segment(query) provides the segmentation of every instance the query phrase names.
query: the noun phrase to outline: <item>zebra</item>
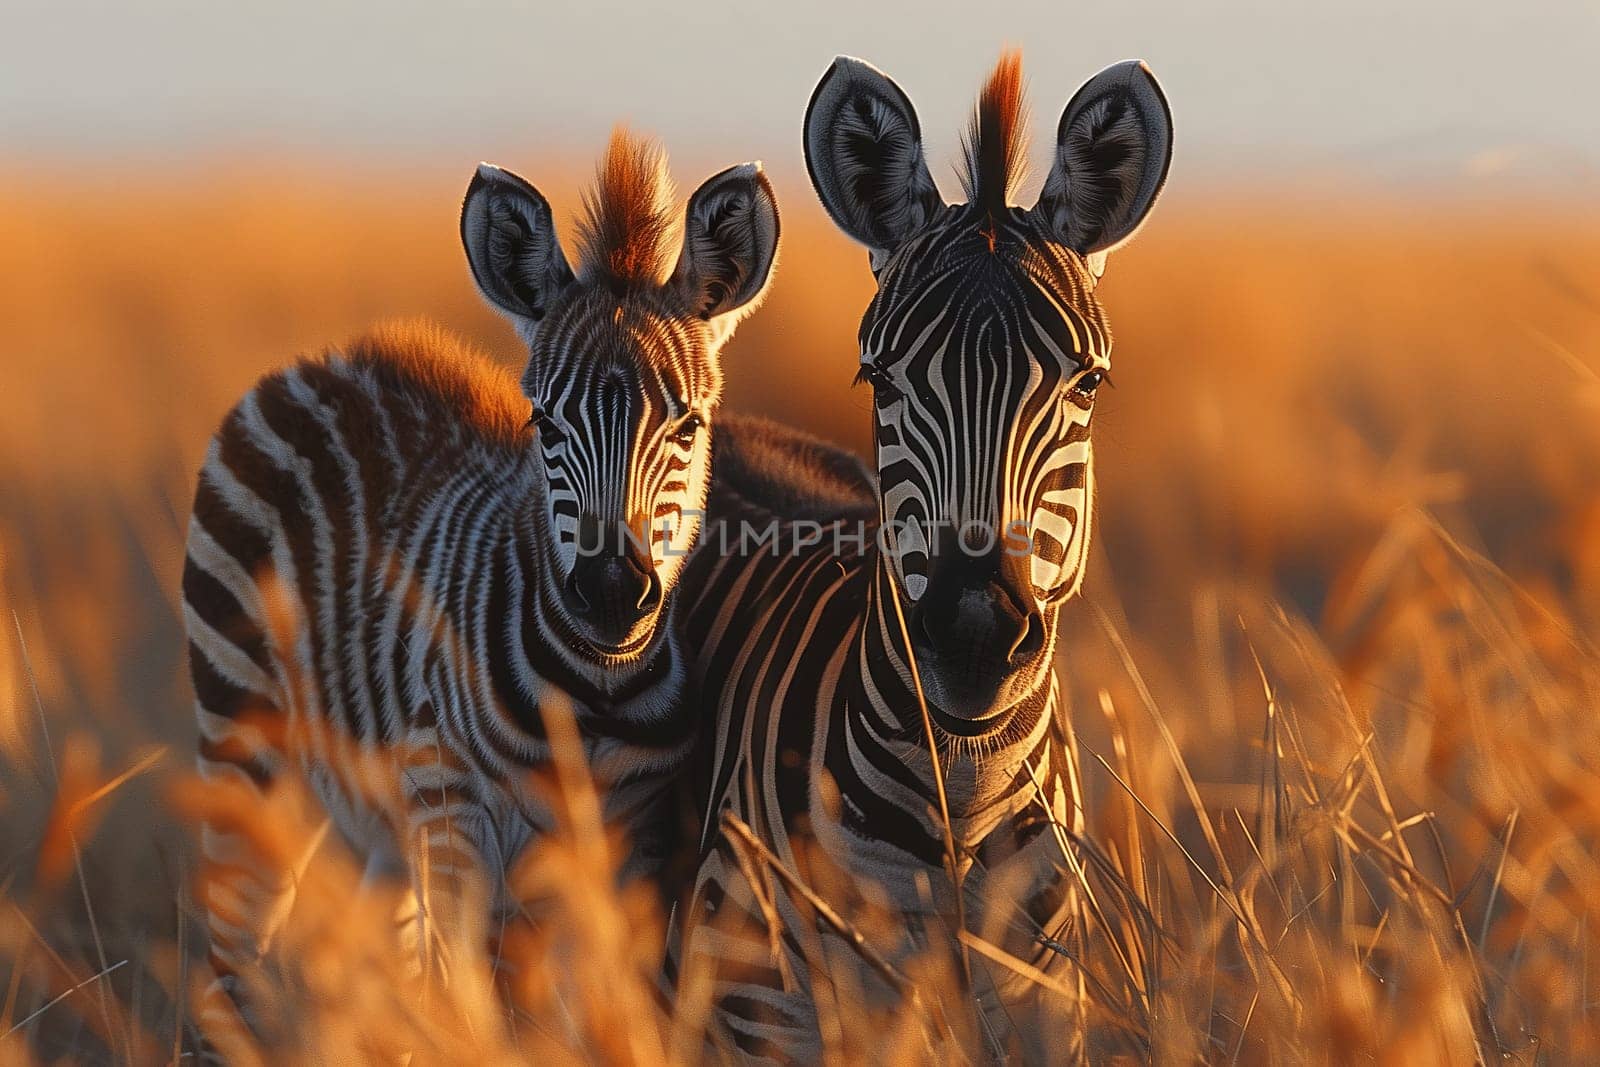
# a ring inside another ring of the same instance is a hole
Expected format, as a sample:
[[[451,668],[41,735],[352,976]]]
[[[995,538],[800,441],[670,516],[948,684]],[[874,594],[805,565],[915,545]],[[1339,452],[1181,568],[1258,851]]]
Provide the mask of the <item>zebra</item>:
[[[520,381],[433,326],[393,326],[263,378],[221,422],[198,477],[182,584],[203,778],[258,799],[235,817],[202,826],[203,902],[215,978],[202,1013],[202,1031],[227,1034],[251,1016],[241,975],[264,960],[294,900],[295,864],[262,857],[243,826],[295,778],[308,781],[324,817],[376,874],[409,876],[421,953],[474,942],[503,898],[507,866],[554,823],[551,800],[528,780],[552,756],[545,716],[555,702],[570,708],[607,811],[633,841],[622,875],[651,872],[664,847],[654,839],[661,795],[695,739],[694,707],[685,697],[686,655],[676,629],[675,587],[707,493],[712,417],[721,395],[720,348],[765,295],[780,236],[775,196],[759,162],[715,174],[689,198],[680,223],[662,149],[618,128],[585,200],[576,271],[564,255],[546,198],[515,173],[480,164],[465,194],[459,227],[471,274],[484,299],[511,322],[530,353]],[[373,766],[386,770],[393,787],[373,787]]]
[[[958,962],[954,923],[1025,964],[1049,971],[1074,902],[1072,836],[1083,823],[1076,754],[1054,664],[1059,609],[1082,584],[1094,501],[1090,416],[1109,369],[1110,333],[1094,292],[1108,253],[1134,235],[1163,187],[1170,161],[1171,115],[1154,75],[1136,60],[1094,75],[1064,108],[1052,166],[1034,208],[1010,206],[1025,154],[1021,57],[1007,53],[987,80],[965,139],[964,203],[945,204],[928,173],[917,116],[906,94],[887,76],[860,60],[838,57],[816,87],[804,121],[804,151],[812,183],[832,220],[866,248],[878,288],[861,322],[859,380],[872,387],[876,479],[790,432],[724,422],[714,464],[712,516],[686,575],[686,633],[715,726],[695,782],[704,815],[701,858],[672,963],[680,989],[710,990],[718,1032],[746,1056],[810,1059],[840,1051],[840,1013],[861,1004],[897,1003],[910,957]],[[891,905],[896,933],[871,962],[849,936],[817,935],[823,912],[797,881],[829,900]],[[991,1050],[1018,1048],[1004,1021],[1030,984],[976,956],[971,983]]]

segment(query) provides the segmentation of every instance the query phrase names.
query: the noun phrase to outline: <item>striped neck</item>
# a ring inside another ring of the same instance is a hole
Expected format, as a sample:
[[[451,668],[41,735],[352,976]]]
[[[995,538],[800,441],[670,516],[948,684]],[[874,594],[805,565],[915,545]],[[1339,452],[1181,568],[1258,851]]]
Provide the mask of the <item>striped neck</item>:
[[[557,568],[549,552],[550,538],[540,532],[536,516],[543,513],[542,504],[514,504],[507,520],[500,524],[484,565],[491,588],[485,604],[486,651],[496,703],[519,731],[542,743],[546,735],[541,707],[557,690],[566,697],[586,736],[653,748],[676,746],[680,740],[682,657],[672,636],[674,604],[669,595],[656,634],[644,650],[626,660],[588,656],[558,605]]]
[[[913,656],[897,605],[894,579],[887,558],[875,552],[872,579],[856,645],[862,691],[850,704],[850,728],[870,730],[879,743],[895,751],[920,782],[918,791],[936,801],[932,762],[928,757],[928,735],[931,727],[936,743],[952,817],[958,837],[976,841],[987,834],[997,820],[1016,806],[1020,783],[1027,780],[1026,762],[1038,749],[1048,729],[1057,686],[1053,665],[1009,707],[1007,721],[992,734],[977,738],[960,737],[943,731],[930,719],[925,723],[912,669]],[[1054,609],[1045,614],[1045,655],[1053,660],[1058,614]]]

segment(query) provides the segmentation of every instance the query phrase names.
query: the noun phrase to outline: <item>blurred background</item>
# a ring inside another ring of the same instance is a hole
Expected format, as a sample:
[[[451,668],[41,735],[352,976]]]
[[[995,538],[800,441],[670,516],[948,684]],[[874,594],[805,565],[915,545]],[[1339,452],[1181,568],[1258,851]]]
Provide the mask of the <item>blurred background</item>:
[[[1115,620],[1210,795],[1237,800],[1260,755],[1250,743],[1190,744],[1261,733],[1260,684],[1235,638],[1291,622],[1319,644],[1317,673],[1277,664],[1279,686],[1304,683],[1308,708],[1343,685],[1393,760],[1398,805],[1439,807],[1438,783],[1468,781],[1449,834],[1473,862],[1527,798],[1490,790],[1435,728],[1464,709],[1487,715],[1480,741],[1522,718],[1530,683],[1466,669],[1501,630],[1471,627],[1476,645],[1447,636],[1469,611],[1447,596],[1423,596],[1464,560],[1516,585],[1505,601],[1549,626],[1502,640],[1535,651],[1590,649],[1600,615],[1600,124],[1600,7],[1587,0],[1510,7],[1492,2],[1115,4],[917,3],[558,5],[284,0],[267,4],[0,0],[0,728],[7,751],[1,801],[26,810],[49,775],[39,723],[92,736],[108,776],[163,743],[172,767],[186,766],[192,729],[176,593],[188,503],[209,432],[259,374],[395,316],[436,318],[511,365],[522,357],[513,334],[474,294],[456,236],[458,201],[479,158],[517,170],[547,193],[567,234],[592,162],[619,120],[663,138],[682,192],[733,161],[763,158],[782,198],[785,242],[772,296],[725,352],[730,405],[777,415],[864,453],[869,397],[852,388],[856,325],[872,290],[865,256],[826,221],[805,179],[798,132],[809,90],[837,52],[865,57],[895,77],[917,103],[935,176],[953,199],[959,136],[981,81],[1003,46],[1021,46],[1031,92],[1034,171],[1019,200],[1036,196],[1059,111],[1078,84],[1111,61],[1143,56],[1167,88],[1178,134],[1169,190],[1139,238],[1113,257],[1099,294],[1115,330],[1114,383],[1096,406],[1100,515],[1093,578],[1069,628],[1069,679],[1080,707],[1095,708],[1110,647],[1096,621]],[[169,892],[111,922],[169,924],[179,848],[155,831],[102,843],[89,863],[147,873]],[[1591,745],[1593,719],[1570,705],[1531,745]],[[9,833],[6,878],[33,853],[28,831]]]
[[[1407,500],[1463,506],[1500,557],[1570,583],[1585,553],[1554,568],[1555,548],[1600,528],[1596,367],[1600,346],[1600,125],[1593,121],[1600,8],[1578,0],[1512,12],[1491,3],[1114,5],[990,3],[976,21],[964,5],[509,4],[286,2],[222,6],[166,0],[129,4],[4,0],[0,52],[0,472],[0,579],[41,651],[33,666],[49,696],[75,706],[116,703],[139,731],[184,717],[172,605],[187,498],[208,434],[232,400],[261,373],[394,316],[435,317],[511,364],[522,357],[512,333],[476,299],[456,239],[458,199],[479,158],[517,169],[549,195],[568,234],[591,164],[617,121],[663,138],[684,194],[715,168],[762,157],[780,190],[786,237],[773,296],[725,354],[730,398],[864,450],[867,397],[850,389],[856,325],[871,290],[864,254],[829,225],[805,179],[798,127],[811,87],[835,53],[859,54],[896,76],[918,105],[934,173],[952,199],[960,134],[979,84],[1002,46],[1022,46],[1032,102],[1034,172],[1019,200],[1037,195],[1059,109],[1089,73],[1126,56],[1144,56],[1170,95],[1178,137],[1169,191],[1139,241],[1114,257],[1101,292],[1117,336],[1115,385],[1097,412],[1104,556],[1130,583],[1169,593],[1197,563],[1261,577],[1315,613],[1327,591],[1330,555],[1349,551]]]

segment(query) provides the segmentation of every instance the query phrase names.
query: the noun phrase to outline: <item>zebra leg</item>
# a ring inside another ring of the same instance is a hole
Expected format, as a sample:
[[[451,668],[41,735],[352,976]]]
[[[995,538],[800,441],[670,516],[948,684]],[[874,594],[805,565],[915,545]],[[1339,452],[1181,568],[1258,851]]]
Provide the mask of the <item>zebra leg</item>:
[[[412,892],[410,901],[402,902],[397,918],[403,942],[414,943],[424,981],[465,981],[485,955],[488,919],[492,897],[490,872],[484,859],[488,821],[481,801],[474,794],[472,777],[437,747],[413,746],[413,751],[426,751],[427,759],[407,761],[404,778],[408,855]]]
[[[392,845],[386,843],[377,845],[369,852],[360,885],[361,894],[365,897],[382,887],[400,881],[405,881],[405,889],[395,907],[394,924],[401,959],[415,964],[420,958],[420,944],[419,935],[420,909],[416,893],[411,882],[409,866]],[[420,968],[412,967],[405,972],[413,979],[420,977]]]
[[[685,939],[680,948],[682,963],[676,966],[679,999],[707,997],[710,1009],[709,1048],[735,1052],[740,1062],[811,1062],[821,1055],[820,1027],[806,974],[805,961],[793,954],[784,939],[781,912],[786,903],[772,877],[724,835],[700,866],[693,897],[687,909]]]
[[[973,955],[973,991],[991,1053],[1000,1058],[1036,1062],[1041,1055],[1054,1062],[1073,1062],[1079,1058],[1080,1026],[1063,1027],[1063,1018],[1076,1019],[1084,1004],[1080,969],[1078,855],[1065,855],[1057,837],[1046,830],[1025,843],[1023,847],[990,866],[968,888],[968,913],[975,935],[1027,969],[1044,973],[1052,988],[1047,993],[1030,974]],[[1048,1050],[1033,1046],[1048,1032],[1052,1044]]]
[[[272,996],[273,983],[266,967],[275,942],[294,907],[297,889],[306,867],[328,833],[332,821],[323,818],[309,837],[286,849],[284,840],[271,840],[257,828],[248,828],[219,811],[202,822],[201,847],[204,865],[199,894],[208,934],[208,960],[214,977],[198,1004],[197,1019],[203,1041],[202,1057],[234,1063],[259,1062],[258,1044],[286,1022]],[[256,813],[270,824],[286,798],[262,796]]]
[[[201,844],[206,870],[200,885],[200,899],[208,936],[208,962],[213,976],[196,1006],[201,1062],[243,1064],[262,1062],[257,1042],[266,1025],[262,1016],[275,1014],[259,1001],[268,985],[262,967],[272,936],[270,916],[285,914],[292,907],[293,881],[283,872],[272,872],[266,864],[242,857],[239,836],[210,823],[202,826]],[[237,855],[235,862],[224,863],[223,855]]]
[[[978,917],[977,934],[1015,959],[1049,976],[1056,991],[1046,995],[1032,978],[1005,967],[985,966],[980,1008],[989,1023],[988,1032],[1023,1046],[1010,1051],[1028,1060],[1046,1053],[1042,1047],[1028,1047],[1027,1042],[1051,1033],[1050,1057],[1068,1061],[1082,1058],[1086,991],[1082,968],[1084,861],[1076,840],[1083,830],[1080,780],[1077,773],[1075,740],[1063,731],[1053,742],[1047,773],[1028,767],[1030,801],[1013,823],[995,832],[978,851],[984,875],[974,883],[969,913]]]

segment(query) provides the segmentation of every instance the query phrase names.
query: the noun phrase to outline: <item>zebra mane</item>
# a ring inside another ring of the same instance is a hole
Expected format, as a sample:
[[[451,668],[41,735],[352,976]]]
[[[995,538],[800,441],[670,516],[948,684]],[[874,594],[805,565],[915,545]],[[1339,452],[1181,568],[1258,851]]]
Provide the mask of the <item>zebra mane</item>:
[[[1020,50],[1010,49],[1002,53],[980,94],[971,123],[963,137],[965,164],[962,185],[969,202],[977,205],[992,218],[1000,216],[1007,209],[1009,192],[1025,177],[1027,144],[1025,103]]]
[[[620,125],[614,130],[605,156],[597,168],[594,189],[584,195],[584,216],[579,222],[580,275],[607,277],[617,282],[656,284],[665,280],[677,242],[677,224],[673,213],[674,189],[668,173],[666,154],[658,142],[632,134]]]
[[[495,446],[516,449],[526,445],[529,405],[514,374],[444,328],[422,320],[398,320],[382,324],[324,356],[324,364],[339,359],[365,371],[388,395],[425,407],[424,417],[436,420],[439,426],[462,429]]]

